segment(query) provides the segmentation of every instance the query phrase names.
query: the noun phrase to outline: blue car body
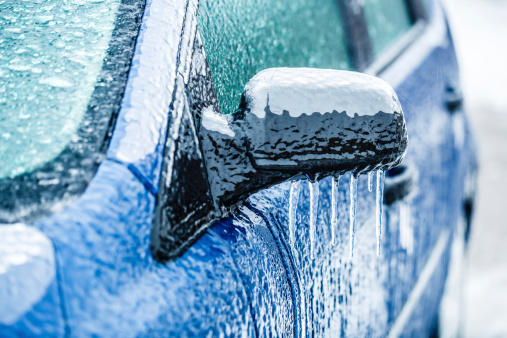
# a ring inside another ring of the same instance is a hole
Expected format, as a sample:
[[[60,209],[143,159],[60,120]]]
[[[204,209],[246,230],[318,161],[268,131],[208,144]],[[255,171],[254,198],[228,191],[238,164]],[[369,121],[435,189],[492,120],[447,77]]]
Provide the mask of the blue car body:
[[[339,223],[336,246],[332,244],[329,228],[331,208],[331,178],[321,179],[315,258],[309,256],[309,187],[303,180],[298,205],[296,243],[291,247],[288,238],[288,206],[290,183],[280,184],[254,194],[229,217],[217,222],[177,259],[163,263],[155,261],[150,250],[150,236],[157,199],[165,148],[174,143],[169,106],[178,95],[178,76],[185,80],[185,59],[191,58],[190,43],[195,35],[196,2],[149,0],[146,7],[121,108],[107,154],[85,192],[69,206],[30,224],[50,239],[54,249],[54,275],[40,297],[13,321],[0,325],[0,336],[312,336],[409,336],[438,332],[439,310],[450,265],[452,243],[465,240],[467,214],[464,206],[470,197],[464,185],[473,178],[475,167],[474,146],[464,112],[459,108],[451,112],[446,103],[459,85],[459,73],[451,36],[442,10],[437,2],[429,1],[427,19],[392,61],[376,70],[375,65],[364,71],[379,75],[393,85],[403,106],[410,142],[404,162],[405,171],[416,176],[416,192],[384,207],[381,255],[377,257],[375,247],[375,193],[368,191],[366,176],[359,177],[355,257],[349,258],[348,235],[349,175],[342,176],[339,186]],[[386,185],[396,182],[396,171],[386,178]]]

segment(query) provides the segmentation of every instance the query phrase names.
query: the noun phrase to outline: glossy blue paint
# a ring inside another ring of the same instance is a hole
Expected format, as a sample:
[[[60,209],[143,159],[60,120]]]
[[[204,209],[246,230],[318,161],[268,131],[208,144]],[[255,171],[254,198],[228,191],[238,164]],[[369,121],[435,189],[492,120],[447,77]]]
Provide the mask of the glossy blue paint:
[[[22,316],[12,325],[0,325],[0,336],[5,337],[44,336],[63,336],[65,323],[61,308],[61,303],[57,280],[55,279],[48,288],[45,296],[26,313]]]
[[[12,327],[4,327],[2,332],[27,335],[60,335],[64,333],[77,336],[106,335],[136,336],[186,333],[190,335],[225,332],[250,335],[254,332],[274,332],[282,327],[292,330],[292,303],[287,295],[290,288],[270,233],[262,219],[247,209],[210,230],[178,260],[167,264],[160,264],[152,259],[149,249],[149,235],[155,199],[124,165],[105,160],[87,190],[75,204],[58,214],[34,224],[51,238],[55,246],[58,265],[58,293],[55,282],[41,301]],[[244,272],[253,266],[265,273],[256,275]],[[273,303],[270,295],[278,295],[278,301]]]

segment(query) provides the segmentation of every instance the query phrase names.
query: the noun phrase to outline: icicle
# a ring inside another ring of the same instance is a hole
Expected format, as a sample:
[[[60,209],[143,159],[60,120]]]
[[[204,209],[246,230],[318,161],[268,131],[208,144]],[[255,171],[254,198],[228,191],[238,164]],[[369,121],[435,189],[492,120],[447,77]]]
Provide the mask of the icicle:
[[[400,244],[407,252],[410,256],[413,252],[413,230],[411,226],[411,217],[410,204],[405,202],[406,203],[401,203],[399,208],[400,214],[399,216],[400,220]]]
[[[309,181],[310,195],[310,229],[309,227],[310,234],[311,256],[312,260],[314,257],[315,246],[316,236],[316,221],[318,208],[319,186],[319,182],[317,181],[313,182]]]
[[[340,176],[337,177],[333,177],[332,182],[332,190],[331,211],[331,227],[332,245],[336,245],[336,231],[338,223],[337,207],[338,201],[338,189]]]
[[[296,228],[295,222],[296,218],[297,206],[299,198],[299,194],[300,182],[297,180],[293,180],[291,184],[289,199],[289,237],[290,245],[293,246],[296,240],[295,235],[295,226]]]
[[[368,190],[371,192],[373,188],[373,178],[374,172],[372,171],[371,170],[368,174]]]
[[[384,184],[385,172],[382,170],[377,170],[377,179],[376,202],[376,225],[377,247],[377,256],[381,255],[380,254],[380,244],[382,229],[382,212],[383,202]]]
[[[353,257],[353,253],[355,237],[356,210],[357,194],[357,177],[355,177],[352,173],[351,177],[350,186],[350,212],[349,216],[350,222],[350,228],[349,232],[350,240],[350,257]]]

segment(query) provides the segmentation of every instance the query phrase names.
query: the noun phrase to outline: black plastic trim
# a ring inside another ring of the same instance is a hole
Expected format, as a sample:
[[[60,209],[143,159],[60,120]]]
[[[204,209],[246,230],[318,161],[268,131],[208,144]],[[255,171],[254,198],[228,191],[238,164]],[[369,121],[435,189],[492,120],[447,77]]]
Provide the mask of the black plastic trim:
[[[370,38],[368,34],[366,22],[362,8],[356,0],[338,0],[339,7],[343,26],[345,33],[345,37],[348,51],[353,69],[361,71],[365,69],[372,61],[372,48]]]

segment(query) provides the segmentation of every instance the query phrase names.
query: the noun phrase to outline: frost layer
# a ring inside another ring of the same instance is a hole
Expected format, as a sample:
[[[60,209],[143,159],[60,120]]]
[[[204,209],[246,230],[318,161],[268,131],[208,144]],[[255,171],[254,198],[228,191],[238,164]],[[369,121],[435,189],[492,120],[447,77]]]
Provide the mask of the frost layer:
[[[33,170],[56,157],[71,141],[81,123],[98,77],[109,44],[120,0],[109,0],[98,2],[25,1],[20,3],[6,2],[0,4],[1,19],[0,24],[2,46],[0,54],[0,156],[0,178],[13,177]]]

